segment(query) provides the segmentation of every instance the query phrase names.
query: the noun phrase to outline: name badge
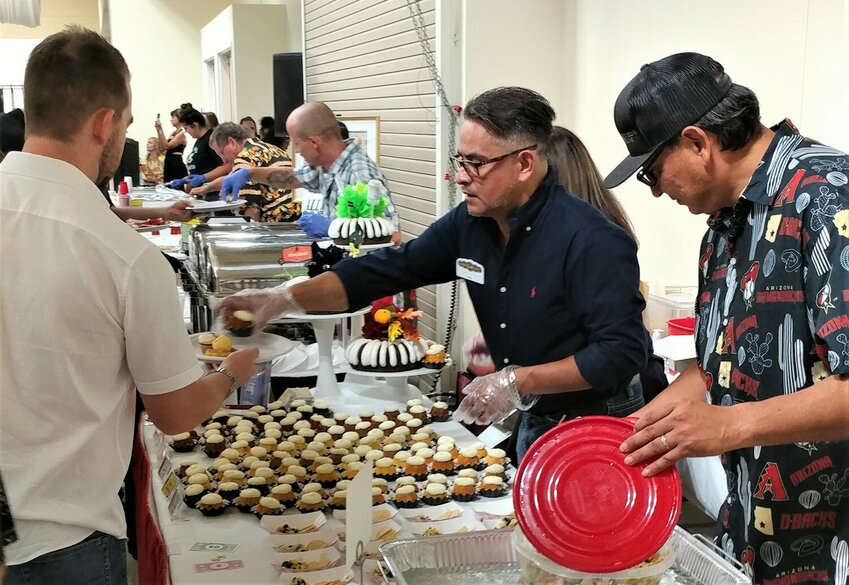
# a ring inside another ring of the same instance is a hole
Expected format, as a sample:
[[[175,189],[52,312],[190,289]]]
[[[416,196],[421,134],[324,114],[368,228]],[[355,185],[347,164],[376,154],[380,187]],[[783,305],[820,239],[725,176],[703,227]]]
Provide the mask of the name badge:
[[[483,285],[485,280],[485,271],[483,265],[473,260],[465,258],[460,258],[456,260],[456,275],[458,278],[462,278],[468,281]]]

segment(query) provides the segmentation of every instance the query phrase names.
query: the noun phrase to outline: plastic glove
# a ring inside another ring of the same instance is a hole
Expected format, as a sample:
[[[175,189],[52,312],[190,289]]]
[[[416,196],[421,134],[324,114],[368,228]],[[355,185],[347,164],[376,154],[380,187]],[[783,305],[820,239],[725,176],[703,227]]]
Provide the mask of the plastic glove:
[[[514,409],[526,410],[535,404],[538,399],[537,395],[520,396],[516,388],[512,387],[509,378],[509,374],[514,371],[516,367],[508,367],[496,373],[476,378],[463,389],[467,394],[453,415],[454,420],[468,424],[486,425],[504,420]]]
[[[316,238],[326,237],[328,234],[328,229],[332,220],[325,216],[313,213],[304,213],[299,220],[299,225],[309,237]]]
[[[228,201],[238,199],[238,194],[247,182],[251,180],[250,169],[244,168],[235,171],[228,175],[224,180],[220,189],[219,196],[222,201]]]
[[[182,179],[178,179],[171,181],[170,186],[170,188],[175,189],[182,189],[187,183],[187,182],[186,178],[180,178]]]
[[[201,187],[206,181],[204,175],[190,174],[184,180],[193,187]]]
[[[246,289],[222,300],[214,309],[218,311],[222,320],[226,325],[235,310],[249,310],[253,315],[253,332],[260,332],[272,320],[283,314],[294,313],[305,313],[304,309],[295,299],[289,289],[289,283],[284,284],[270,289]]]

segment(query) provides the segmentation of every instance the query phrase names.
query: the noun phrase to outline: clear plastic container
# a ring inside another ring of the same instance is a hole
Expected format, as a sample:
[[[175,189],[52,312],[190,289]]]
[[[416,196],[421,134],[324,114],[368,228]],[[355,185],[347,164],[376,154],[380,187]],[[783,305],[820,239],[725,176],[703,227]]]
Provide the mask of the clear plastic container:
[[[584,585],[588,583],[595,585],[658,585],[663,575],[674,563],[675,554],[669,544],[665,544],[658,553],[660,561],[649,565],[636,567],[611,573],[584,573],[572,570],[556,563],[539,553],[518,528],[513,530],[512,540],[521,570],[523,585]]]

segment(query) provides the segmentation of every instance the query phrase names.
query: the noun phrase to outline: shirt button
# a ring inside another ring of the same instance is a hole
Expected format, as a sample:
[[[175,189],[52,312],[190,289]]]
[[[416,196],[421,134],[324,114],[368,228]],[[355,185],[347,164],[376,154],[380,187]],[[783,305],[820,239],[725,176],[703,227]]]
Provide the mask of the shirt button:
[[[507,288],[503,286],[501,287],[500,288],[500,292],[503,293],[507,291]]]
[[[505,324],[507,323],[501,323],[500,326],[501,329],[505,329],[507,325]]]
[[[503,361],[504,364],[509,364],[509,358],[504,358]]]
[[[527,232],[530,232],[532,228],[530,227],[532,226],[526,226],[526,228],[525,228]]]

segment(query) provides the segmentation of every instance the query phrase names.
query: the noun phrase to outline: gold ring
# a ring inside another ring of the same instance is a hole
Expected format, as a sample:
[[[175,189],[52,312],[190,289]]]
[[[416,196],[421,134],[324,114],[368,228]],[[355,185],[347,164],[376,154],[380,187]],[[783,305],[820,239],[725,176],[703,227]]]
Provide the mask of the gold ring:
[[[662,444],[666,451],[670,451],[670,445],[669,445],[665,434],[663,434],[659,437]]]

